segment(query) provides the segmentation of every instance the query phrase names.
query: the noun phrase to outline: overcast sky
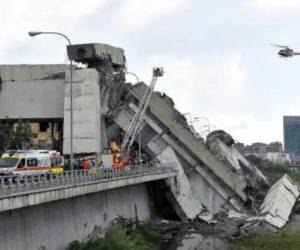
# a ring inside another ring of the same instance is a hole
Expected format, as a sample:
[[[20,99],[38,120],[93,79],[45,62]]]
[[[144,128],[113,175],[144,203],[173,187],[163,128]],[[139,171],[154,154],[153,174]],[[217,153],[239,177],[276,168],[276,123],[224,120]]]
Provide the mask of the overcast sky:
[[[194,117],[207,117],[216,128],[228,131],[239,141],[249,143],[256,141],[267,142],[278,140],[282,141],[282,115],[300,115],[300,57],[284,59],[278,57],[276,48],[268,45],[272,43],[288,45],[300,50],[300,0],[182,0],[70,0],[66,1],[56,0],[0,0],[1,7],[0,38],[0,64],[9,64],[66,63],[65,41],[59,37],[51,36],[28,37],[27,32],[31,30],[58,31],[67,34],[74,43],[98,42],[107,43],[124,48],[127,58],[128,70],[134,72],[147,83],[150,81],[152,66],[164,66],[166,74],[157,84],[157,89],[166,93],[174,99],[177,107],[181,112],[189,112]],[[200,129],[207,122],[203,119],[195,125]],[[128,81],[135,81],[129,77]]]

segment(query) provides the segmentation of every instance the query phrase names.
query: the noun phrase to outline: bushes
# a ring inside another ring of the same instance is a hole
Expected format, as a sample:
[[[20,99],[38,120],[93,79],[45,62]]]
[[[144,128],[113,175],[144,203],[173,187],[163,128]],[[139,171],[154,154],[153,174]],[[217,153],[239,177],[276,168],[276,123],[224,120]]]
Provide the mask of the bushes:
[[[271,185],[275,183],[278,180],[285,174],[289,175],[293,180],[299,184],[300,184],[300,171],[294,171],[288,168],[289,167],[275,165],[275,164],[267,160],[261,159],[252,155],[251,155],[246,158],[250,161],[250,162],[256,165],[262,173],[266,176],[269,181]]]
[[[267,177],[271,184],[273,184],[278,180],[284,175],[286,174],[297,183],[300,184],[300,171],[294,171],[290,169],[287,167],[279,166],[275,166],[277,167],[261,168],[260,169],[266,177]]]
[[[117,220],[113,221],[111,226],[106,230],[104,237],[88,237],[82,241],[74,241],[69,244],[67,250],[141,250],[152,249],[156,246],[154,245],[159,242],[159,234],[155,228],[154,225],[149,222],[145,222],[141,224],[133,222],[134,221],[130,219],[118,218]]]

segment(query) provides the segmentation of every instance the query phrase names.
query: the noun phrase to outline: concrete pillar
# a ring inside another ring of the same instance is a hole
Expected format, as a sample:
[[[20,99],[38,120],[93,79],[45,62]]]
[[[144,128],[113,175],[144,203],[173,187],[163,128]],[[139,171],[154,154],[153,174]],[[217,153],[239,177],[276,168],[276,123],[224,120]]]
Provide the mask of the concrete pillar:
[[[173,195],[171,202],[175,210],[179,216],[182,220],[195,219],[198,214],[202,211],[202,205],[197,196],[196,196],[189,180],[185,174],[183,168],[174,151],[169,145],[161,154],[157,156],[158,160],[163,163],[174,163],[175,167],[178,172],[177,180],[175,183],[174,179],[167,179],[166,182],[170,186],[170,190]]]
[[[99,155],[101,151],[101,109],[100,98],[99,73],[94,69],[79,69],[73,71],[73,154],[91,154],[95,153]],[[64,100],[64,137],[63,150],[64,154],[70,154],[70,73],[67,69],[66,74],[66,80]]]

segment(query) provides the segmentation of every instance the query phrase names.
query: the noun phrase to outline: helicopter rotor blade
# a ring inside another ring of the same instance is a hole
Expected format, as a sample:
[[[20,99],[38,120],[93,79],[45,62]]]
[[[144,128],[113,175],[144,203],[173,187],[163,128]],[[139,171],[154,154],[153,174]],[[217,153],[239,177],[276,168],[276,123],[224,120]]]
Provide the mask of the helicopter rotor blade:
[[[283,45],[271,44],[271,46],[273,46],[281,48],[289,48],[289,46]]]

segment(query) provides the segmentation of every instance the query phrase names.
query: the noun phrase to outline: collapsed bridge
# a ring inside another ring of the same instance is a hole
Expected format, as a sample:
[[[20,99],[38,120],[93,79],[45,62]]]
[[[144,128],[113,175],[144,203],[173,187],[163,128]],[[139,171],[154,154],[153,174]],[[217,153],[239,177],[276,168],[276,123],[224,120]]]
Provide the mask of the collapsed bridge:
[[[215,131],[208,135],[206,142],[201,138],[197,137],[188,124],[185,117],[175,108],[174,101],[164,93],[154,92],[150,99],[141,124],[140,131],[142,138],[140,145],[143,152],[149,160],[158,164],[172,163],[176,168],[176,178],[167,178],[163,180],[166,187],[160,194],[160,186],[152,186],[155,194],[164,196],[179,218],[183,220],[195,219],[207,210],[212,213],[232,209],[238,211],[244,211],[251,208],[258,196],[264,196],[269,186],[268,182],[261,172],[233,147],[233,139],[225,131]],[[70,59],[86,65],[86,67],[73,66],[73,116],[74,142],[73,153],[78,157],[85,155],[96,155],[100,160],[104,152],[108,148],[112,138],[121,140],[128,129],[141,100],[148,87],[143,81],[133,85],[125,82],[126,66],[126,59],[123,50],[106,44],[81,44],[68,46],[68,54]],[[0,98],[0,119],[4,120],[8,118],[16,120],[20,119],[29,120],[63,120],[63,155],[70,155],[70,71],[65,65],[1,65],[0,70],[1,83]],[[139,142],[137,135],[135,142],[136,147]]]
[[[179,173],[176,184],[179,188],[174,188],[175,183],[168,183],[170,190],[170,199],[174,202],[174,206],[181,218],[194,219],[204,208],[214,213],[225,208],[229,209],[243,210],[244,204],[254,199],[249,196],[257,191],[266,190],[268,186],[267,181],[257,168],[248,162],[232,145],[227,143],[221,135],[213,134],[205,145],[202,138],[196,137],[187,123],[186,119],[174,106],[174,101],[164,93],[155,92],[151,97],[145,113],[140,133],[142,134],[141,147],[151,160],[159,162],[175,162]],[[87,65],[87,68],[74,68],[73,85],[74,145],[73,151],[77,155],[94,153],[100,158],[104,149],[108,147],[111,139],[120,137],[128,130],[130,123],[147,88],[146,84],[141,82],[134,85],[125,83],[126,61],[123,50],[106,44],[80,44],[67,47],[70,59]],[[68,69],[65,65],[10,65],[2,65],[0,69],[2,88],[0,95],[0,118],[4,119],[8,116],[12,119],[63,119],[64,126],[63,137],[63,150],[65,155],[70,154],[70,75]],[[13,100],[8,96],[15,94]]]

